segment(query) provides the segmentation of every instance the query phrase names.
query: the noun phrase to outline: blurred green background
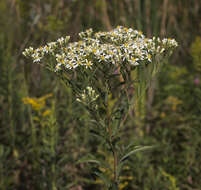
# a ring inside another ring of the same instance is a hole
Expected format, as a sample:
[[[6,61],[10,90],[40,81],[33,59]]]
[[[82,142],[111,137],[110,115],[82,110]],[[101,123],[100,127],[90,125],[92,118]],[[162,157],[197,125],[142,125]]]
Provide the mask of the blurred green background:
[[[97,143],[89,133],[88,114],[76,102],[70,89],[60,82],[55,75],[24,58],[21,51],[30,46],[37,47],[47,42],[54,41],[59,37],[69,35],[73,41],[78,39],[78,33],[91,27],[96,31],[107,31],[119,25],[130,27],[141,31],[148,37],[154,36],[175,38],[178,42],[179,46],[169,62],[163,68],[158,76],[154,78],[144,97],[140,99],[129,118],[125,123],[122,140],[126,143],[133,142],[137,145],[160,145],[160,147],[148,153],[139,153],[130,159],[123,171],[120,184],[120,189],[125,190],[201,190],[201,184],[201,39],[201,0],[64,0],[0,0],[0,190],[37,190],[44,189],[61,190],[65,189],[76,190],[95,190],[104,189],[101,182],[91,172],[95,167],[87,164],[78,164],[77,160],[88,153],[99,154],[110,162],[110,156],[103,153]]]

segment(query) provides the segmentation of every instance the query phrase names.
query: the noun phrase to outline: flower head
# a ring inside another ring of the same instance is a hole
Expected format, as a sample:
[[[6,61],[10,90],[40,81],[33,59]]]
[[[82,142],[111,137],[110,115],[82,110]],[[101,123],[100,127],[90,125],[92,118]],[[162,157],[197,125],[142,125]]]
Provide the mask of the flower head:
[[[84,32],[79,33],[81,40],[77,42],[69,43],[68,42],[70,38],[69,36],[59,38],[56,42],[51,42],[44,46],[40,47],[34,50],[31,46],[22,53],[27,57],[32,57],[33,62],[40,63],[44,57],[52,56],[56,61],[55,68],[55,72],[61,69],[61,65],[68,69],[75,69],[81,66],[85,66],[86,69],[91,68],[94,62],[99,63],[108,63],[120,65],[123,62],[131,65],[132,66],[136,66],[141,64],[145,62],[150,64],[154,59],[152,58],[158,54],[161,54],[165,52],[165,50],[171,50],[179,45],[177,43],[174,39],[163,38],[165,39],[156,38],[154,37],[149,39],[144,36],[141,31],[134,30],[131,28],[127,28],[122,26],[118,26],[118,27],[111,31],[107,32],[100,32],[94,33],[92,29],[87,30]]]

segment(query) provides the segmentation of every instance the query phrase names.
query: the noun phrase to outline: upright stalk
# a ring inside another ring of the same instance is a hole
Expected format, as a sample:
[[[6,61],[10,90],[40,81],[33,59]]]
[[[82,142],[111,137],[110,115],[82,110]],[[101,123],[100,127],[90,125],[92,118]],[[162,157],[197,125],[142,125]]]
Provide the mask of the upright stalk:
[[[113,152],[114,164],[114,183],[117,189],[118,190],[118,179],[117,172],[118,160],[117,153],[115,149],[113,149],[112,152]]]
[[[116,188],[115,190],[118,190],[118,177],[117,173],[118,161],[118,156],[115,148],[113,144],[112,143],[112,134],[111,125],[108,125],[109,138],[109,142],[110,146],[113,156],[114,163],[113,167],[113,171],[114,179],[113,177],[114,183],[114,184]]]
[[[117,172],[118,164],[118,157],[115,146],[114,144],[113,146],[112,137],[113,139],[112,134],[112,130],[110,120],[111,120],[109,111],[107,111],[108,128],[109,138],[109,145],[111,149],[113,156],[114,163],[113,168],[113,176],[114,174],[113,183],[114,181],[113,185],[115,188],[115,190],[118,190],[118,176]]]
[[[12,74],[10,70],[8,68],[8,104],[9,106],[8,113],[10,125],[10,129],[11,141],[11,145],[14,152],[15,142],[15,132],[13,120],[13,105],[12,90]]]

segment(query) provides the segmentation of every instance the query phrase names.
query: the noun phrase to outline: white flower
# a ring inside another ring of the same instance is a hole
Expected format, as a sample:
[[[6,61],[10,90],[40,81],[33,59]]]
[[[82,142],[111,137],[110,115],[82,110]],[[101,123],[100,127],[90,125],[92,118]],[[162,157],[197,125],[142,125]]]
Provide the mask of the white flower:
[[[22,54],[25,56],[31,56],[31,53],[32,55],[34,51],[33,47],[28,47],[30,48],[26,48],[25,51],[24,50]]]
[[[61,45],[65,44],[64,43],[64,38],[62,37],[58,39],[57,42]]]
[[[135,66],[139,65],[138,60],[139,62],[139,59],[134,57],[132,57],[129,62],[130,62],[130,64]]]
[[[94,64],[92,62],[87,60],[86,58],[85,60],[85,64],[86,68],[90,67],[89,68]]]
[[[70,36],[66,36],[64,42],[67,44],[70,38]]]
[[[83,90],[83,93],[79,95],[80,96],[76,98],[76,101],[81,102],[84,104],[89,104],[95,101],[99,96],[92,87],[88,86],[87,86],[85,90]]]
[[[51,42],[47,44],[49,47],[49,48],[53,49],[51,48],[56,48],[56,42]]]
[[[49,48],[46,44],[43,48],[43,52],[48,53],[49,52]]]
[[[150,63],[152,61],[152,57],[151,54],[147,54],[147,59]]]
[[[165,50],[172,51],[172,49],[178,46],[177,42],[173,39],[169,39],[165,38],[161,40],[162,39],[154,37],[151,39],[145,38],[145,36],[140,32],[131,28],[126,28],[122,26],[119,26],[113,30],[109,32],[98,32],[93,34],[92,29],[80,33],[81,40],[77,42],[69,43],[68,42],[70,38],[69,36],[59,38],[56,42],[51,42],[44,46],[38,48],[34,50],[32,47],[24,50],[23,54],[27,57],[31,57],[33,60],[33,62],[40,62],[47,55],[51,55],[55,59],[57,63],[55,67],[55,71],[58,71],[61,67],[61,65],[69,69],[74,69],[79,66],[84,66],[87,68],[91,68],[93,64],[92,60],[102,64],[103,63],[120,64],[123,60],[126,63],[136,66],[140,64],[145,60],[151,63],[154,57],[158,55],[158,54],[162,54]]]

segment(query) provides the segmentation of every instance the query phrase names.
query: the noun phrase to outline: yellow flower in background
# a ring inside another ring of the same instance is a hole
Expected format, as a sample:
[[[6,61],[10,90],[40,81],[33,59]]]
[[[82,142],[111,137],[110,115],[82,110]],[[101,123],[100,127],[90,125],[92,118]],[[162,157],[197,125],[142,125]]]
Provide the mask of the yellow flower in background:
[[[167,103],[171,105],[171,107],[172,111],[176,111],[178,105],[181,105],[183,102],[176,97],[172,96],[169,96],[166,101],[167,101]]]
[[[54,95],[50,93],[50,94],[45,95],[37,99],[40,101],[44,101],[48,98],[53,96]]]
[[[161,174],[165,177],[170,181],[170,185],[169,189],[174,190],[179,190],[179,188],[177,186],[177,179],[172,175],[168,173],[162,169],[161,170]]]
[[[44,103],[42,102],[37,101],[37,99],[33,98],[26,97],[22,99],[23,103],[29,105],[31,105],[33,109],[33,110],[37,111],[41,110],[44,106]]]
[[[160,118],[165,118],[166,116],[165,112],[163,112],[160,114]]]
[[[15,148],[13,151],[13,155],[15,158],[19,158],[19,153]]]
[[[186,74],[187,74],[187,69],[184,67],[178,67],[174,66],[174,69],[172,66],[172,70],[169,74],[170,78],[174,80],[177,80],[182,77]]]
[[[53,96],[52,94],[48,94],[39,98],[32,98],[28,97],[22,98],[23,103],[29,105],[31,105],[33,110],[35,111],[39,111],[45,107],[46,101],[48,98]],[[43,114],[44,116],[48,115],[47,111],[49,110],[46,110]]]
[[[193,64],[195,69],[199,72],[201,71],[201,39],[200,37],[196,37],[195,41],[191,46],[191,52],[193,59]]]
[[[128,182],[126,180],[126,182],[119,184],[119,189],[122,190],[127,186],[128,186]]]
[[[52,110],[47,109],[49,110],[45,110],[42,114],[43,117],[45,117],[49,115],[50,115],[51,111]]]
[[[129,174],[131,170],[129,166],[125,165],[123,168],[123,171],[127,173],[127,175],[120,176],[119,179],[119,190],[123,190],[124,189],[130,184],[132,180],[134,180],[133,176],[129,175],[128,172]],[[99,170],[103,173],[104,173],[105,177],[106,175],[108,179],[112,180],[114,177],[114,175],[112,171],[112,168],[107,168],[99,167]],[[104,152],[100,149],[99,148],[98,153],[99,153],[103,156],[105,157],[106,161],[109,165],[113,167],[114,163],[114,160],[112,156],[109,156]],[[101,179],[96,179],[95,183],[98,184],[103,185],[104,183],[105,182]]]

